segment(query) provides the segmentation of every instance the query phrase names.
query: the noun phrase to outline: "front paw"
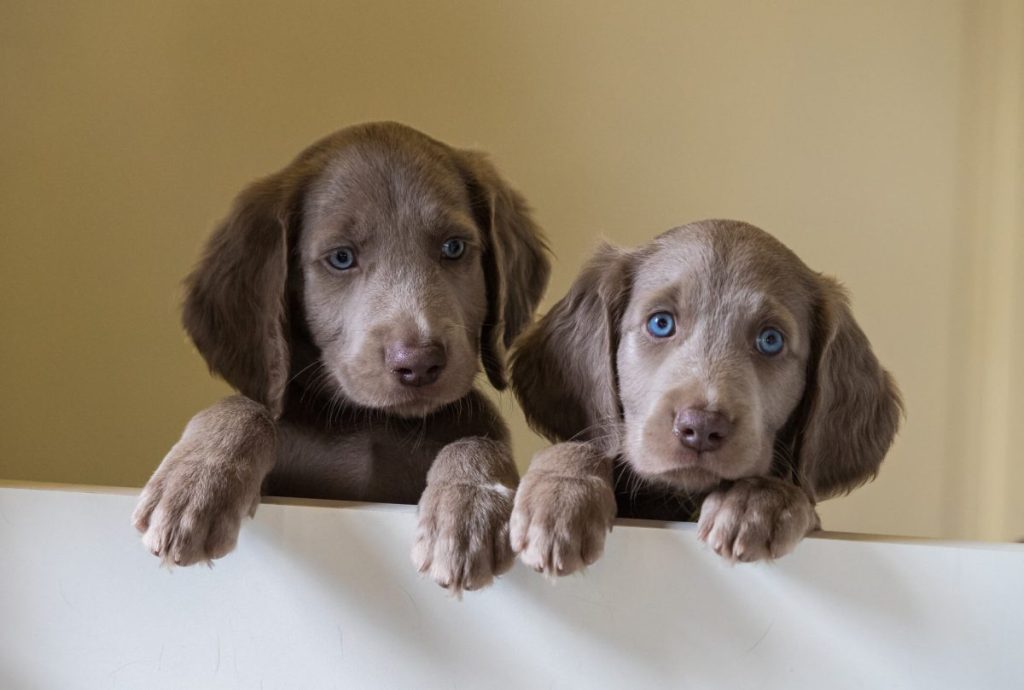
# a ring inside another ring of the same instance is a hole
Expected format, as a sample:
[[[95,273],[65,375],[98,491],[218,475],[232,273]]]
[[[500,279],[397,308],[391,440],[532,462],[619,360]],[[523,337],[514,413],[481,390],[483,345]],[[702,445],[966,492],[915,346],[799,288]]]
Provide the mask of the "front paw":
[[[603,552],[606,534],[610,531],[616,512],[616,503],[613,491],[608,481],[600,476],[585,474],[575,475],[536,470],[526,474],[517,494],[511,521],[511,545],[526,565],[546,574],[563,576],[578,571],[595,562]]]
[[[497,576],[507,571],[515,560],[509,542],[509,517],[512,509],[514,489],[499,483],[484,485],[465,483],[440,483],[427,486],[419,502],[417,536],[412,552],[412,560],[420,573],[427,574],[438,584],[459,597],[463,590],[471,591],[487,586]]]
[[[698,538],[710,545],[714,551],[728,560],[747,562],[778,558],[790,552],[808,532],[819,527],[819,520],[811,500],[804,491],[792,484],[773,478],[748,478],[738,480],[725,489],[711,493],[704,499],[698,524]]]
[[[262,481],[272,464],[275,453],[275,432],[273,422],[261,405],[236,395],[195,416],[188,424],[181,439],[170,451],[141,493],[132,520],[148,550],[169,565],[189,565],[222,557],[235,547],[242,518],[255,512],[259,502]]]
[[[184,566],[220,558],[233,550],[236,545],[242,517],[253,514],[259,502],[259,483],[245,482],[213,472],[183,458],[180,463],[175,464],[156,474],[143,490],[132,518],[134,526],[143,534],[142,541],[146,548],[166,564]]]

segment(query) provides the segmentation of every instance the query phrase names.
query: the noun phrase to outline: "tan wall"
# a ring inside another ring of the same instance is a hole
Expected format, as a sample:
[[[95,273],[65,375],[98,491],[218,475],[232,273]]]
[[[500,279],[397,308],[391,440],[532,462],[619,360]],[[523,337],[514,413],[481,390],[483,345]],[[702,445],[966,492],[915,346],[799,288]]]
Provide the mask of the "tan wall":
[[[1003,20],[980,17],[979,2],[875,2],[456,3],[7,2],[0,6],[0,130],[4,229],[0,255],[3,336],[0,341],[0,477],[129,485],[141,485],[192,413],[222,395],[178,327],[179,284],[204,238],[242,184],[283,164],[304,144],[340,126],[365,120],[398,119],[455,144],[485,148],[530,198],[559,258],[547,303],[562,293],[599,236],[636,244],[673,225],[707,216],[743,218],[773,231],[816,268],[838,275],[851,288],[860,320],[906,392],[908,422],[877,483],[823,508],[830,528],[893,533],[1002,536],[1013,526],[981,528],[971,514],[949,510],[970,459],[959,437],[962,288],[974,278],[961,259],[970,235],[963,164],[978,147],[966,133],[984,118],[968,95],[979,66],[978,47]],[[517,420],[517,450],[523,463],[541,443]],[[1010,80],[1020,79],[1019,63],[996,56]],[[999,81],[983,104],[999,102]],[[1004,2],[1010,13],[1011,28],[1020,4]],[[1014,233],[1012,210],[1001,233]],[[1011,29],[1002,42],[1020,46]]]

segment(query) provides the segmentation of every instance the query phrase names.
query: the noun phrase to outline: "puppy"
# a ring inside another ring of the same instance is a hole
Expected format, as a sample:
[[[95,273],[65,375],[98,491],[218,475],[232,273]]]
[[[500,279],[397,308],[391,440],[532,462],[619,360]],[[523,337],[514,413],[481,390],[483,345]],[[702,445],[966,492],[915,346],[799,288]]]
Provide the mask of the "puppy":
[[[536,455],[516,496],[511,532],[513,547],[527,565],[550,574],[569,574],[597,560],[614,516],[698,521],[698,536],[727,559],[743,561],[776,558],[790,551],[807,532],[820,526],[815,501],[848,491],[873,478],[897,431],[902,402],[891,376],[881,367],[851,313],[846,296],[837,281],[814,272],[777,240],[751,225],[730,221],[705,221],[678,227],[633,251],[604,246],[585,267],[567,295],[522,338],[512,357],[512,386],[532,426],[557,444]]]
[[[241,392],[196,415],[143,490],[133,520],[152,554],[179,566],[219,558],[234,548],[242,516],[253,514],[263,490],[275,495],[419,504],[419,526],[413,556],[417,568],[454,592],[479,588],[512,565],[507,526],[518,476],[509,448],[508,432],[496,410],[473,385],[481,365],[495,388],[506,388],[506,348],[529,321],[549,277],[545,243],[523,200],[481,154],[452,148],[394,122],[346,128],[312,145],[284,169],[247,187],[209,241],[204,257],[187,281],[183,322],[209,367]]]

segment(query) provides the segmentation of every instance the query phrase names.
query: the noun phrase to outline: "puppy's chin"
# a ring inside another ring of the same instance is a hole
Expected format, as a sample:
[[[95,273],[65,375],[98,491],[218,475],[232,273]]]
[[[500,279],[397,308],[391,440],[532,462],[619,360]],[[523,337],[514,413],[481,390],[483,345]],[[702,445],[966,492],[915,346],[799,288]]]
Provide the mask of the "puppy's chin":
[[[626,452],[626,459],[637,474],[652,482],[684,490],[691,493],[699,493],[711,490],[723,481],[759,475],[768,471],[770,464],[770,453],[765,459],[760,451],[734,448],[725,448],[712,452],[697,452],[682,447],[672,436],[662,444],[652,443],[642,444]]]
[[[425,417],[458,399],[456,398],[450,400],[442,398],[420,397],[407,401],[401,400],[393,403],[380,405],[378,409],[399,417],[413,419]]]
[[[632,448],[625,453],[625,459],[636,473],[650,482],[684,490],[688,492],[700,492],[721,483],[722,477],[715,469],[714,460],[705,454],[700,454],[680,448],[677,443],[675,447],[655,449],[642,445],[638,448]]]
[[[649,480],[683,490],[690,493],[703,493],[709,491],[721,483],[722,477],[716,473],[703,467],[693,466],[687,466],[650,475],[646,475]]]

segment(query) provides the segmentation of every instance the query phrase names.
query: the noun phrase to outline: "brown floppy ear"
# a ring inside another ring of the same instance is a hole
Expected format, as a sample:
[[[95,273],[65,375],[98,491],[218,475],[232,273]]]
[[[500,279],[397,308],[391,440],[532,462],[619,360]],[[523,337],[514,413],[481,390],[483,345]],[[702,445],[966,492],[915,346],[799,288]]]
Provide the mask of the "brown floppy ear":
[[[210,368],[244,395],[267,406],[276,417],[281,411],[289,363],[289,354],[285,334],[285,286],[287,277],[288,247],[287,235],[289,183],[279,174],[252,184],[237,197],[230,213],[209,239],[202,259],[187,279],[183,315],[183,325]]]
[[[892,377],[879,363],[866,336],[854,320],[845,290],[831,278],[819,276],[819,293],[812,344],[815,353],[809,366],[807,392],[803,406],[806,412],[799,434],[798,465],[799,481],[817,500],[848,492],[874,478],[897,432],[902,412],[901,396]]]
[[[621,416],[617,382],[616,359],[620,334],[620,319],[629,299],[634,257],[627,251],[604,244],[584,267],[567,294],[538,322],[530,328],[517,344],[512,356],[512,386],[531,426],[552,441],[579,440],[602,440],[613,446],[618,442],[611,436]]]
[[[483,265],[485,274],[488,308],[481,334],[480,352],[485,371],[493,386],[500,391],[506,388],[505,362],[507,350],[515,339],[530,322],[547,285],[550,273],[548,250],[542,232],[533,221],[526,200],[504,181],[490,162],[481,154],[469,151],[457,151],[456,155],[470,198],[476,222],[485,234]]]

